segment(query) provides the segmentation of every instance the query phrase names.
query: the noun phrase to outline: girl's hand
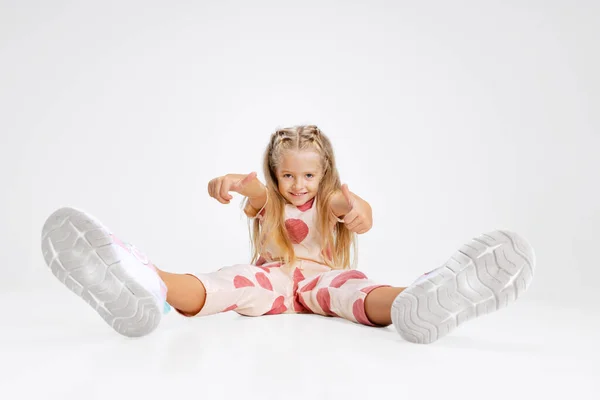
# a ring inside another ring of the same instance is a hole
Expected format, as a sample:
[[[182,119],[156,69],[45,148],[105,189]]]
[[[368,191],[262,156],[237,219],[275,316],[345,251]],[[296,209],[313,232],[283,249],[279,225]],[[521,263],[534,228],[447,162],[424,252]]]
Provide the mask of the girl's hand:
[[[350,210],[343,218],[344,223],[350,231],[360,234],[366,233],[372,226],[372,211],[370,206],[359,198],[355,199],[349,190],[347,184],[343,184],[341,188],[342,193],[350,208]]]
[[[247,175],[239,174],[230,174],[212,179],[208,184],[208,189],[209,195],[223,204],[229,204],[231,199],[234,198],[228,193],[231,191],[239,193],[243,195],[248,195],[245,190],[250,182],[257,176],[256,172],[253,172]]]

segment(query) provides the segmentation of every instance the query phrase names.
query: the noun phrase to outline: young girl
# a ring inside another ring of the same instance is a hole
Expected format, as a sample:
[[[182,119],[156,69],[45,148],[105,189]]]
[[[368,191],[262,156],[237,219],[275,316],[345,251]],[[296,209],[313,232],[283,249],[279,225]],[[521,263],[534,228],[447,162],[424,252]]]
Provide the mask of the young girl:
[[[498,310],[518,298],[527,288],[532,280],[535,261],[534,251],[524,239],[512,232],[496,231],[481,235],[464,245],[442,266],[420,277],[408,287],[392,287],[371,281],[350,262],[350,248],[356,249],[356,235],[365,233],[372,228],[371,205],[341,184],[330,140],[314,125],[281,129],[272,134],[264,154],[263,167],[266,185],[261,184],[254,172],[248,175],[230,174],[211,180],[208,185],[209,195],[224,204],[229,204],[232,191],[245,196],[244,211],[252,224],[251,238],[254,250],[250,264],[239,264],[225,267],[211,273],[177,274],[160,270],[134,246],[120,240],[106,227],[89,214],[72,208],[60,208],[50,216],[43,227],[42,248],[45,260],[55,276],[71,290],[84,299],[118,332],[127,336],[142,336],[154,330],[171,306],[183,316],[205,316],[230,310],[249,317],[287,313],[311,313],[342,318],[369,326],[387,326],[392,324],[404,339],[417,343],[431,343],[447,334],[466,320]]]

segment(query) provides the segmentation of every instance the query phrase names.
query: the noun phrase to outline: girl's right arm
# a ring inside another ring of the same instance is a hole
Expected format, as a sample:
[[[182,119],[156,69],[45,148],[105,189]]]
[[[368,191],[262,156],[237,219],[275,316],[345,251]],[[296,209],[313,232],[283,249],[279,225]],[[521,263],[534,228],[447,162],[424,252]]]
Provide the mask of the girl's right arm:
[[[232,197],[228,191],[234,191],[248,198],[247,204],[244,210],[247,216],[254,217],[265,205],[267,201],[267,189],[256,177],[256,172],[248,174],[229,174],[219,177],[213,179],[209,182],[208,187],[209,195],[213,197],[223,204],[229,204]]]
[[[250,181],[247,185],[245,191],[239,193],[247,197],[247,203],[244,209],[245,214],[250,218],[255,218],[259,212],[261,212],[265,206],[268,200],[267,189],[265,185],[260,182],[256,177]]]

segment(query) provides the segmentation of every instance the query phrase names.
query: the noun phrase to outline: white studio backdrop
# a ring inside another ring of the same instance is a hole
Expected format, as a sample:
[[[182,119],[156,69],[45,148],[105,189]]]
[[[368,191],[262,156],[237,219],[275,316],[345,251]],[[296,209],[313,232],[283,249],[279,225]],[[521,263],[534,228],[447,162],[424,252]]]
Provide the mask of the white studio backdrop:
[[[359,269],[383,283],[408,286],[417,276],[442,264],[464,241],[492,229],[516,230],[530,241],[537,251],[537,274],[527,295],[531,299],[573,305],[592,304],[600,273],[596,254],[600,220],[599,157],[599,3],[592,1],[423,1],[340,1],[86,2],[0,1],[0,265],[2,290],[64,290],[44,264],[40,249],[40,234],[45,218],[60,206],[72,206],[91,212],[121,237],[143,249],[162,268],[173,272],[212,271],[223,266],[249,262],[250,250],[247,226],[237,194],[230,205],[222,205],[207,195],[207,181],[222,174],[258,172],[263,183],[262,156],[269,136],[277,127],[308,123],[316,124],[332,139],[343,183],[374,206],[374,228],[359,238]]]

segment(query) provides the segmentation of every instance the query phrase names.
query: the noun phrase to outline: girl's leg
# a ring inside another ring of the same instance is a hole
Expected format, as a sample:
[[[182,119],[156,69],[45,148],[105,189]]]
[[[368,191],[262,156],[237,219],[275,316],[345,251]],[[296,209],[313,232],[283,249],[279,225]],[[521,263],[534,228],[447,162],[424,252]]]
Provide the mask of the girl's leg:
[[[171,273],[163,271],[157,268],[158,274],[167,287],[167,302],[173,307],[186,315],[192,316],[198,314],[202,309],[205,303],[206,295],[206,289],[199,279],[192,275]]]
[[[299,302],[310,311],[317,314],[344,318],[348,320],[370,326],[385,326],[391,323],[391,305],[394,298],[404,288],[393,288],[388,285],[382,285],[368,279],[364,273],[356,270],[332,270],[304,280],[299,283],[296,295]]]
[[[392,324],[391,314],[392,304],[396,297],[406,288],[404,287],[378,287],[369,292],[365,299],[365,311],[368,318],[374,325],[386,326]]]
[[[341,317],[366,325],[393,325],[404,339],[417,343],[431,343],[448,334],[464,322],[500,309],[513,302],[526,291],[533,278],[536,258],[533,248],[526,240],[514,232],[504,231],[492,231],[473,239],[459,248],[444,265],[419,277],[408,287],[383,287],[371,281],[359,270],[327,272],[312,280],[308,279],[300,283],[297,295],[301,303],[315,313]]]
[[[257,266],[246,264],[238,264],[224,267],[216,271],[205,273],[183,274],[169,273],[158,269],[158,274],[167,287],[167,302],[179,313],[187,317],[201,317],[229,311],[234,311],[239,314],[247,316],[256,316],[281,313],[286,311],[291,301],[285,294],[290,283],[290,278],[279,270],[279,264],[273,262],[271,266]]]

